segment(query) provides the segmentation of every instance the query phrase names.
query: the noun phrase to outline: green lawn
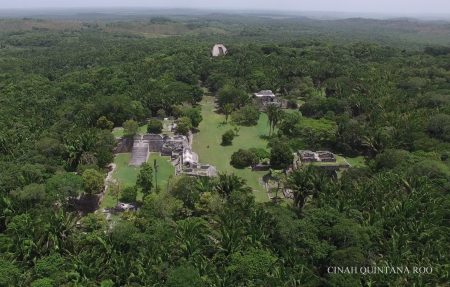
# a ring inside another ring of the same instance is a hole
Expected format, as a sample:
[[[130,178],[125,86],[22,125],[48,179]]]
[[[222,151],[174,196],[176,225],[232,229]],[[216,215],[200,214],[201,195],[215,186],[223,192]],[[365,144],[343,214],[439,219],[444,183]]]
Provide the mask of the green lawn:
[[[112,133],[114,136],[114,137],[118,138],[122,137],[124,133],[124,129],[121,127],[117,127],[113,129]]]
[[[258,125],[250,127],[240,127],[239,136],[235,137],[232,146],[221,146],[221,137],[224,132],[232,128],[231,124],[224,124],[224,116],[214,112],[214,97],[204,97],[202,104],[202,110],[203,120],[200,124],[199,129],[200,131],[194,135],[193,150],[198,153],[200,162],[215,165],[220,172],[231,172],[245,179],[248,185],[254,189],[254,193],[257,201],[269,201],[264,187],[260,183],[262,176],[268,172],[252,172],[249,168],[245,169],[235,169],[229,164],[232,154],[240,148],[246,149],[254,147],[263,148],[267,148],[267,141],[260,137],[268,135],[267,114],[261,114]]]
[[[117,180],[122,188],[135,185],[138,173],[140,169],[139,167],[129,166],[129,162],[131,158],[131,153],[124,153],[115,155],[114,163],[116,164],[116,168],[113,174],[113,178]]]
[[[170,157],[161,156],[157,153],[151,153],[150,157],[148,162],[153,166],[155,159],[158,167],[157,177],[158,181],[158,185],[161,189],[162,191],[166,191],[170,180],[175,176],[175,170],[173,166],[170,161]]]
[[[366,159],[362,156],[358,156],[358,157],[351,158],[347,157],[346,159],[349,164],[353,167],[363,167],[367,166],[365,160]]]
[[[117,127],[113,129],[112,134],[117,138],[123,137],[124,133],[124,129],[121,127]],[[139,127],[138,132],[139,134],[143,134],[147,133],[147,124],[146,124]]]
[[[136,183],[137,176],[139,172],[140,168],[131,166],[128,165],[131,157],[131,153],[122,153],[115,156],[114,162],[116,165],[116,169],[113,174],[113,178],[117,180],[120,184],[120,188],[123,189],[129,186],[134,186]],[[164,192],[167,188],[167,185],[170,178],[174,176],[174,168],[170,162],[168,157],[163,157],[156,153],[152,153],[149,158],[149,163],[153,165],[155,158],[158,166],[158,184]],[[101,207],[113,207],[116,203],[116,199],[108,192],[105,196],[102,202]],[[138,195],[138,200],[142,200],[142,195],[140,192]]]

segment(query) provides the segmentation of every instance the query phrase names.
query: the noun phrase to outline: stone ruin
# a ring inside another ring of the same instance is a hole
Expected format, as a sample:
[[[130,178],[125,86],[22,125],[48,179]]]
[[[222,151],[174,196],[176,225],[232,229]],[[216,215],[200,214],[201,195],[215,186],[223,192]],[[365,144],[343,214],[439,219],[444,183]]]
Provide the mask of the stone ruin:
[[[336,162],[336,156],[332,153],[328,151],[320,151],[314,152],[307,150],[300,150],[296,153],[299,155],[301,161],[304,162]]]
[[[215,57],[226,55],[228,52],[227,48],[222,44],[215,44],[212,49],[211,52],[212,56]]]
[[[172,165],[175,167],[176,174],[185,174],[191,176],[216,176],[217,172],[214,166],[207,164],[202,164],[198,162],[198,155],[192,151],[190,144],[187,137],[182,135],[168,136],[164,136],[157,134],[146,134],[142,136],[140,135],[135,136],[132,151],[132,156],[129,164],[133,166],[140,166],[147,161],[150,152],[157,152],[164,156],[170,156]]]
[[[182,170],[183,174],[190,176],[211,177],[213,177],[217,176],[217,171],[215,167],[211,165],[207,164],[195,163],[184,165]]]
[[[293,165],[294,168],[298,168],[305,164],[318,163],[317,167],[333,172],[351,167],[351,165],[347,162],[345,160],[338,162],[336,155],[329,151],[317,151],[315,152],[307,150],[299,150],[295,155]]]

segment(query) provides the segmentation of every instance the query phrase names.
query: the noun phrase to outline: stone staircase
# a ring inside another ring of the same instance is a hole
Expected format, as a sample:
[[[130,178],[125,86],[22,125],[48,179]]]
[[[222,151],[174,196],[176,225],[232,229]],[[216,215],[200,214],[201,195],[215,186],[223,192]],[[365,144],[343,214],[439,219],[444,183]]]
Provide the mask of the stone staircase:
[[[148,143],[144,143],[140,141],[139,142],[135,142],[132,149],[132,156],[129,165],[134,166],[140,166],[147,161],[149,153],[149,147]]]

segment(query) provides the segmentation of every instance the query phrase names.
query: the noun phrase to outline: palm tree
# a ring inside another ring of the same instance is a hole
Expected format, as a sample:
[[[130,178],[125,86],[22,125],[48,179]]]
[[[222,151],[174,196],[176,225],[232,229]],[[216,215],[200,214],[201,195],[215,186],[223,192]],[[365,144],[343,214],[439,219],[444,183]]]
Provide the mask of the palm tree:
[[[327,182],[325,175],[320,171],[316,168],[312,166],[308,166],[301,169],[296,170],[289,175],[287,179],[286,185],[289,189],[293,190],[294,200],[294,205],[301,213],[309,196],[317,196],[318,193],[324,189]]]
[[[266,107],[266,112],[268,117],[269,129],[269,137],[275,128],[281,120],[283,116],[283,112],[279,106],[272,104],[271,104]]]
[[[232,192],[240,191],[244,191],[246,188],[245,184],[245,180],[233,174],[230,175],[225,173],[219,173],[217,181],[215,187],[215,189],[221,196],[228,199]]]
[[[233,111],[234,108],[232,104],[228,103],[224,105],[222,109],[225,116],[225,121],[227,124],[229,116]]]

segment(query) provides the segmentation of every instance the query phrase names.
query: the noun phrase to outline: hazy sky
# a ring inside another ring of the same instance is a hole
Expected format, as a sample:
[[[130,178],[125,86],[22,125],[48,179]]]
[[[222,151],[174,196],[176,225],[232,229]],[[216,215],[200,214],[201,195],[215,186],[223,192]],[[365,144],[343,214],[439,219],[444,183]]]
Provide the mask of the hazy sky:
[[[19,8],[48,8],[53,7],[57,8],[68,7],[147,7],[174,8],[193,8],[247,9],[260,10],[271,9],[293,11],[293,10],[304,11],[328,11],[351,12],[367,12],[397,14],[428,14],[432,13],[443,14],[450,14],[450,0],[261,0],[220,0],[216,1],[212,0],[0,0],[0,9]]]

